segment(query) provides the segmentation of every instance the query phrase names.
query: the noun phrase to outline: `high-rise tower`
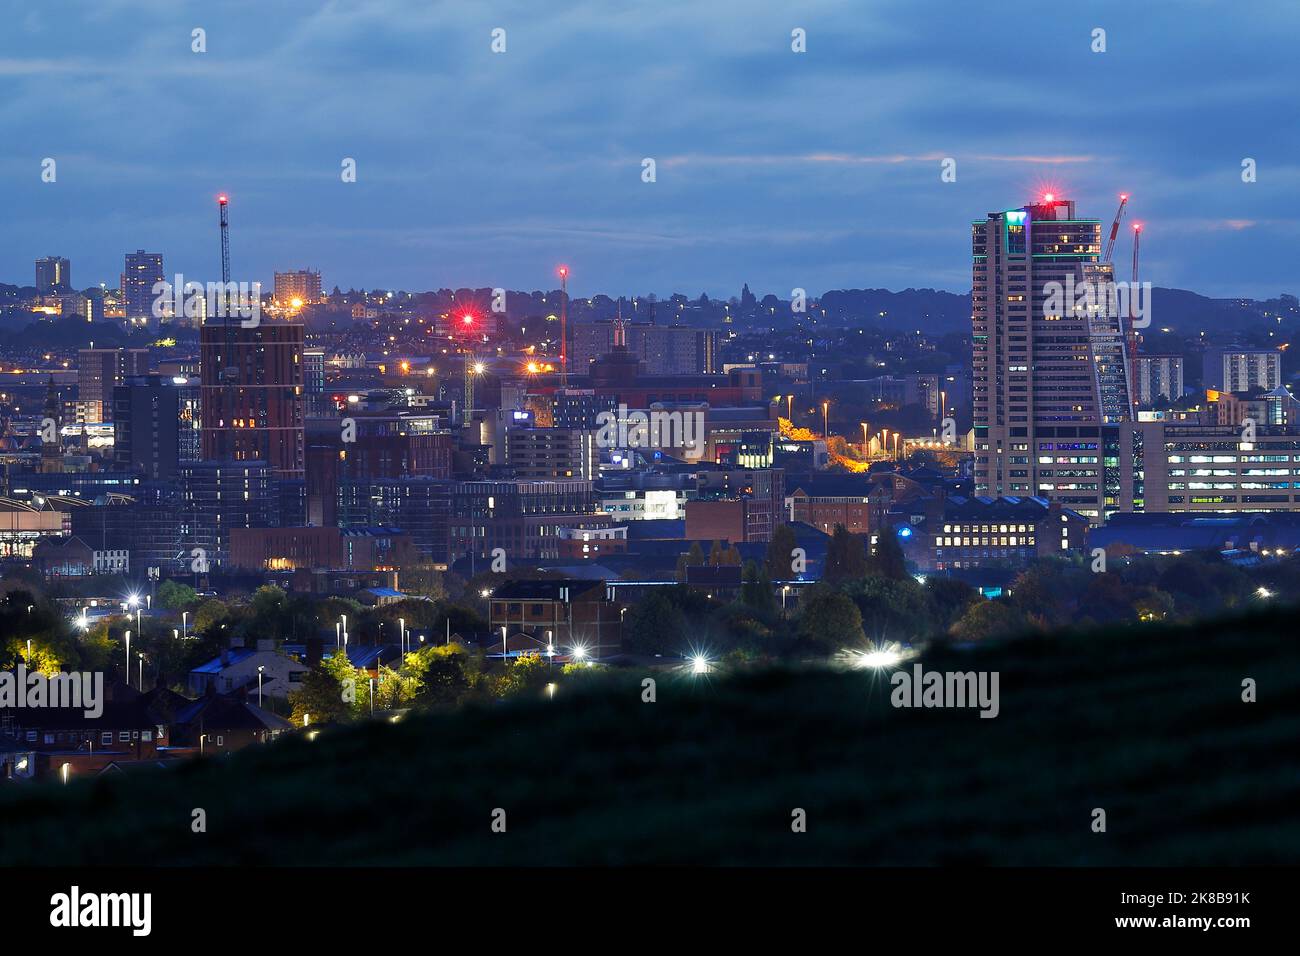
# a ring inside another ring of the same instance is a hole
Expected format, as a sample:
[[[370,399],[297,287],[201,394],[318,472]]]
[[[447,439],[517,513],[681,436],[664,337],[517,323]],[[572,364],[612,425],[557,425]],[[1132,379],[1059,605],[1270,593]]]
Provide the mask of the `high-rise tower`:
[[[1098,522],[1119,497],[1118,424],[1131,418],[1123,320],[1116,305],[1112,266],[1101,261],[1101,222],[1076,218],[1074,202],[1047,195],[1039,201],[974,222],[972,230],[972,316],[976,494],[994,496],[1039,496],[1056,499]]]

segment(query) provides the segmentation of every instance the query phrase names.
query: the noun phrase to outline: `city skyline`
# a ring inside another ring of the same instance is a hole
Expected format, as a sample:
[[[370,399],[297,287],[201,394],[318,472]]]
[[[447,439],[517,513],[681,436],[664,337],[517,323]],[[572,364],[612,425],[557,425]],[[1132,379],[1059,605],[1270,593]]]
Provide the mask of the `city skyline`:
[[[1132,193],[1131,215],[1147,223],[1143,270],[1156,285],[1221,297],[1269,298],[1294,289],[1286,249],[1294,242],[1299,178],[1284,69],[1283,23],[1298,14],[1280,6],[1258,19],[1203,5],[1194,23],[1175,10],[1154,10],[1138,23],[1112,2],[1069,20],[1028,6],[935,13],[953,29],[934,32],[894,4],[849,14],[818,7],[798,14],[731,3],[598,20],[570,10],[542,19],[517,3],[484,13],[381,3],[363,9],[259,12],[259,30],[249,31],[246,4],[202,15],[145,4],[146,31],[110,2],[61,29],[56,52],[49,14],[22,10],[0,45],[0,71],[16,89],[0,116],[25,148],[0,162],[8,227],[0,238],[0,272],[22,285],[35,257],[54,253],[73,260],[84,283],[114,283],[125,251],[162,251],[169,270],[207,278],[218,271],[213,198],[230,190],[234,278],[269,282],[277,269],[319,268],[328,288],[551,287],[556,262],[573,264],[575,296],[622,288],[730,295],[746,281],[758,293],[853,288],[969,290],[963,244],[951,227],[985,211],[1018,207],[1048,187],[1075,200],[1082,214],[1107,221],[1120,191]],[[122,101],[149,96],[157,109],[123,114]],[[1064,86],[1022,82],[1025,75],[1065,76]],[[57,159],[57,182],[41,182],[41,161]],[[1091,51],[1090,32],[1107,29],[1107,52]],[[193,28],[206,29],[206,53],[191,53]],[[807,53],[792,52],[790,33],[806,30]],[[943,159],[956,159],[956,182],[940,181]],[[491,30],[506,29],[506,51],[493,54]],[[357,182],[341,182],[340,164],[355,159]],[[1241,181],[1244,158],[1258,163],[1257,182]],[[656,159],[656,182],[641,181],[644,158]],[[1194,63],[1183,46],[1203,38]]]

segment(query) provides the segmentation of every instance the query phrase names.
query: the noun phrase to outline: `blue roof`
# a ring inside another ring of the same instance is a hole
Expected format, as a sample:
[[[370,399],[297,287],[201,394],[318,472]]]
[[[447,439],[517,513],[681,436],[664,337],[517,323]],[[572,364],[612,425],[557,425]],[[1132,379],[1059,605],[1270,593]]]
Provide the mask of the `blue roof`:
[[[220,656],[198,667],[192,669],[191,673],[216,674],[226,667],[244,660],[257,653],[254,649],[244,648],[239,648],[230,650],[226,661]]]

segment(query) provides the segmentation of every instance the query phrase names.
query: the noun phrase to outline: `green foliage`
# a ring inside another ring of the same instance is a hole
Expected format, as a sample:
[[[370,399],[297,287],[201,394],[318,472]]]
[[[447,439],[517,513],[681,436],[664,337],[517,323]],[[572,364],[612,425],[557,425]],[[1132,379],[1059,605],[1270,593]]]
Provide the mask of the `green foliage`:
[[[700,566],[705,563],[705,556],[699,541],[694,541],[687,553],[678,557],[676,568],[676,580],[683,585],[687,580],[686,568]]]
[[[494,693],[499,697],[506,697],[530,694],[540,694],[547,683],[553,679],[554,671],[547,658],[538,654],[529,654],[512,659],[497,676],[494,685]]]
[[[330,662],[322,662],[305,673],[298,688],[290,692],[291,720],[298,727],[304,726],[304,720],[309,717],[311,725],[339,722],[346,719],[354,713],[354,706],[344,700],[343,686],[338,675],[337,669],[329,666]]]
[[[193,628],[196,633],[207,636],[211,632],[219,630],[222,624],[228,624],[232,618],[228,607],[222,602],[216,599],[207,599],[195,610]]]
[[[405,669],[414,683],[414,702],[420,706],[441,707],[462,703],[472,695],[482,681],[482,655],[476,652],[472,653],[459,643],[426,646],[406,656]]]
[[[789,580],[795,576],[792,570],[792,553],[798,545],[794,530],[787,524],[780,524],[775,528],[767,549],[765,560],[765,569],[770,580]]]
[[[900,579],[878,576],[871,576],[847,586],[846,593],[852,598],[861,614],[862,624],[868,637],[875,643],[889,641],[909,642],[928,636],[932,618],[926,591],[917,581],[909,576]]]
[[[823,586],[813,587],[804,600],[798,623],[798,647],[803,652],[830,654],[844,647],[859,647],[866,643],[861,613],[853,599],[837,590]]]
[[[903,552],[896,534],[887,526],[880,530],[872,553],[867,560],[867,571],[870,575],[891,580],[902,580],[909,577]]]
[[[709,612],[709,602],[704,596],[688,588],[679,586],[671,588],[655,588],[625,615],[623,633],[625,646],[634,653],[675,655],[683,653],[693,639],[699,637],[699,626]]]
[[[776,599],[771,580],[765,567],[761,569],[756,562],[750,561],[745,564],[742,577],[742,586],[740,599],[743,604],[762,615],[770,615],[776,612]]]
[[[838,585],[863,578],[867,570],[867,562],[863,539],[849,532],[845,526],[836,524],[829,543],[822,580],[825,584]]]
[[[157,603],[161,608],[175,612],[181,612],[198,600],[195,590],[186,584],[173,580],[166,580],[159,586],[157,594]]]
[[[975,588],[958,579],[939,576],[929,576],[925,584],[926,599],[934,633],[945,634],[975,600],[984,600]]]
[[[1029,622],[1023,613],[1010,602],[998,600],[985,600],[970,605],[962,617],[951,627],[951,635],[956,639],[966,641],[977,641],[995,637],[1005,637],[1017,635],[1028,628]]]

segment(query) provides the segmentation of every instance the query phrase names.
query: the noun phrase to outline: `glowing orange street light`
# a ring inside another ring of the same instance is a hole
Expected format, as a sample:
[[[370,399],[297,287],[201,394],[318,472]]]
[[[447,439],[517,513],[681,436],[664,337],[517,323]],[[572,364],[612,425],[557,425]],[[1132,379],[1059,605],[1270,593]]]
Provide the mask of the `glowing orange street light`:
[[[823,403],[824,431],[824,436],[829,438],[828,421],[828,415],[829,401],[824,399]]]

